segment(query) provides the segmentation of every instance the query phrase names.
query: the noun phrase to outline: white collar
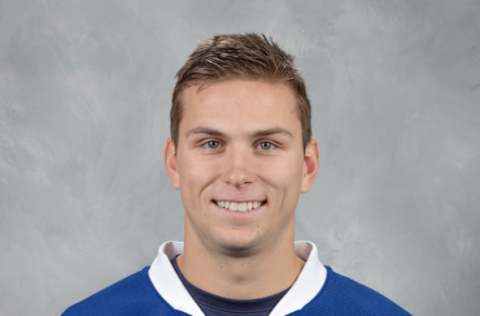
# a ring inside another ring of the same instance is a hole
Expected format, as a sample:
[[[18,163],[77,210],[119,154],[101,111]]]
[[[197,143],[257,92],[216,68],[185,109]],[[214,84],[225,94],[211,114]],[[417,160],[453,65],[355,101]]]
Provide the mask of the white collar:
[[[295,251],[297,255],[305,261],[304,267],[294,283],[288,291],[277,304],[270,314],[270,316],[277,316],[286,315],[302,308],[316,296],[322,288],[326,279],[327,271],[323,264],[319,260],[316,246],[313,242],[307,241],[295,241]],[[204,316],[204,314],[187,291],[174,269],[170,261],[175,256],[182,253],[184,245],[183,242],[175,241],[166,241],[160,247],[157,256],[150,267],[148,273],[150,279],[157,291],[164,300],[175,309],[194,316]]]

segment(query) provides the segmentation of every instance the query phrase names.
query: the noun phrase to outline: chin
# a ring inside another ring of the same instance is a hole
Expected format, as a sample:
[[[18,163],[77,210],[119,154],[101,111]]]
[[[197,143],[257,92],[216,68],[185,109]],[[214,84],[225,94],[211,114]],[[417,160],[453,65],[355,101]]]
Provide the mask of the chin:
[[[237,257],[242,257],[250,255],[255,252],[255,250],[258,246],[259,242],[258,238],[252,238],[252,236],[235,236],[237,238],[232,238],[233,236],[229,236],[221,240],[222,241],[217,240],[217,246],[222,249],[222,251],[230,256]]]

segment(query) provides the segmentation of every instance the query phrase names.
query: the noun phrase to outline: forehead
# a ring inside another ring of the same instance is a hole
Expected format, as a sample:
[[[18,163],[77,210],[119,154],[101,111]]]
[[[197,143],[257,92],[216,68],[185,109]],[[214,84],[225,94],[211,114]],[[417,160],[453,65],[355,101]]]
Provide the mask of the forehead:
[[[262,129],[276,127],[288,128],[294,135],[301,134],[301,128],[295,95],[291,87],[284,83],[255,80],[228,80],[202,85],[190,86],[183,91],[182,96],[183,111],[180,126],[180,134],[185,133],[187,129],[194,128],[198,125],[217,128],[227,131],[248,131],[252,129]]]

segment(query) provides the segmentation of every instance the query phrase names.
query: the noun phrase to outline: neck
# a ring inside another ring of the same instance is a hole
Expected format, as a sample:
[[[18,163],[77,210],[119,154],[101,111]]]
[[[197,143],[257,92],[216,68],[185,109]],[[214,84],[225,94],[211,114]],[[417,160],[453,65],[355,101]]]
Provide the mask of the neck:
[[[263,250],[255,252],[250,255],[238,256],[232,256],[227,253],[210,250],[197,240],[185,240],[184,253],[178,257],[178,265],[182,273],[190,283],[203,290],[216,295],[233,299],[251,299],[269,296],[282,291],[291,286],[303,268],[304,261],[295,255],[293,233],[292,237],[284,241],[275,240]]]

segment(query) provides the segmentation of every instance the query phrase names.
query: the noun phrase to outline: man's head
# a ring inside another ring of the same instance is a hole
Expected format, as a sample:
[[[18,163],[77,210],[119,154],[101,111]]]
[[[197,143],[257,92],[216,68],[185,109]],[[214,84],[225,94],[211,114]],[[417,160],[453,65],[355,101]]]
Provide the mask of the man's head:
[[[187,61],[177,73],[177,79],[172,98],[172,105],[170,113],[170,128],[171,136],[175,144],[178,143],[178,133],[184,109],[182,101],[182,92],[188,87],[194,85],[200,85],[231,79],[249,79],[273,82],[283,82],[291,88],[295,96],[298,114],[302,128],[302,140],[304,149],[311,137],[311,108],[304,81],[294,65],[292,56],[283,51],[275,42],[263,35],[249,33],[243,34],[218,35],[201,43],[189,57]]]
[[[218,36],[200,45],[177,75],[179,79],[174,93],[172,109],[172,138],[167,141],[164,152],[166,170],[174,187],[180,190],[185,211],[185,241],[189,246],[238,255],[242,253],[247,254],[281,246],[286,247],[293,242],[295,210],[300,193],[308,191],[313,183],[317,172],[319,155],[317,142],[310,137],[310,109],[303,82],[293,66],[291,57],[282,51],[277,45],[263,37],[249,34]]]

